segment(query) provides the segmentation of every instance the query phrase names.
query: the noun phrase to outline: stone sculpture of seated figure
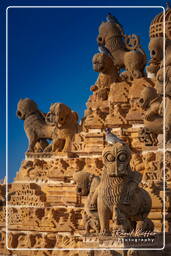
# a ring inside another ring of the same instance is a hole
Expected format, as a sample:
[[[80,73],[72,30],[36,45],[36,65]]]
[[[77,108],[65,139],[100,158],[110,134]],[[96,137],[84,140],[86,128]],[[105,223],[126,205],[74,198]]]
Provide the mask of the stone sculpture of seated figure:
[[[95,207],[97,201],[97,206],[99,219],[100,223],[101,235],[109,235],[110,233],[111,227],[109,227],[109,220],[113,218],[114,227],[119,225],[121,229],[125,231],[129,231],[133,229],[133,223],[136,223],[136,227],[142,226],[144,227],[146,222],[146,218],[150,210],[151,206],[151,199],[146,191],[138,187],[138,185],[141,180],[141,174],[135,171],[132,171],[130,167],[131,152],[128,146],[124,143],[117,142],[106,147],[103,152],[103,162],[104,164],[102,176],[99,184],[92,197],[91,196],[90,208]]]
[[[73,178],[76,183],[76,187],[77,193],[78,193],[82,196],[87,196],[87,199],[85,203],[83,214],[83,221],[85,226],[86,232],[86,234],[89,234],[91,229],[92,230],[97,234],[99,231],[99,220],[97,210],[97,201],[96,192],[100,181],[100,177],[94,175],[90,173],[83,171],[79,171],[81,172],[76,172],[73,176]],[[93,206],[92,204],[91,206],[91,202],[94,202]]]

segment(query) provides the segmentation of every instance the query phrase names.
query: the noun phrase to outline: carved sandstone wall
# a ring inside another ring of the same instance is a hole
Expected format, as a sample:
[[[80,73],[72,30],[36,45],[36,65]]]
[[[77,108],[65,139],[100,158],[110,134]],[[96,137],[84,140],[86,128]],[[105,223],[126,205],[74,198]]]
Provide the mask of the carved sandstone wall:
[[[162,236],[164,227],[163,218],[163,208],[164,190],[163,181],[164,173],[162,141],[162,134],[158,134],[146,129],[146,112],[139,103],[140,97],[145,87],[156,88],[156,68],[152,79],[144,74],[143,66],[139,71],[135,66],[135,72],[129,68],[129,62],[117,64],[125,67],[127,73],[120,74],[120,68],[116,67],[116,62],[103,52],[96,54],[93,60],[93,68],[99,73],[97,81],[91,88],[92,93],[87,102],[87,108],[80,126],[75,130],[70,150],[65,151],[63,146],[55,152],[49,150],[41,152],[32,149],[27,152],[13,183],[8,185],[8,211],[5,205],[5,185],[0,185],[0,225],[1,229],[0,254],[5,255],[16,255],[27,256],[31,255],[78,256],[103,256],[107,255],[126,256],[134,255],[141,256],[158,255],[170,256],[171,242],[171,177],[170,173],[171,163],[171,150],[169,145],[165,154],[166,190],[165,200],[166,206],[165,216],[166,220],[165,224],[167,247],[165,251],[139,251],[133,250],[123,251],[115,250],[115,247],[128,248],[137,247],[130,240],[123,240],[124,236],[119,236],[120,241],[111,235],[107,237],[94,233],[93,228],[90,228],[90,233],[85,235],[86,231],[86,225],[90,219],[83,219],[87,197],[80,194],[74,181],[73,175],[80,172],[89,172],[91,178],[95,176],[101,177],[104,167],[102,152],[108,145],[106,138],[105,128],[112,128],[112,132],[125,142],[131,150],[130,168],[143,176],[139,187],[147,191],[151,199],[152,203],[148,218],[153,225],[154,241],[147,241],[145,245],[137,243],[138,247],[162,247]],[[106,31],[112,33],[117,31],[121,49],[123,37],[121,30],[116,24],[112,26],[111,20],[102,25],[106,27]],[[107,37],[103,40],[108,43],[104,47],[111,51],[113,57],[116,49],[111,48]],[[89,248],[112,248],[112,251],[88,251]],[[126,52],[131,53],[129,60],[133,61],[139,55],[133,56],[130,50]],[[62,143],[66,143],[65,136],[60,132]],[[8,243],[6,239],[6,230],[5,223],[7,224],[8,234]],[[108,225],[113,228],[111,218]],[[98,39],[103,36],[100,30]],[[46,123],[43,116],[43,128]],[[58,248],[65,248],[65,250],[55,250]],[[76,248],[87,248],[85,251]],[[73,252],[70,248],[78,249]],[[140,45],[134,45],[135,49]],[[140,61],[144,55],[140,55]],[[56,126],[57,120],[53,120]],[[126,54],[124,49],[122,55]],[[149,101],[149,108],[152,102]],[[85,186],[90,187],[91,183]],[[51,111],[48,118],[52,115]]]

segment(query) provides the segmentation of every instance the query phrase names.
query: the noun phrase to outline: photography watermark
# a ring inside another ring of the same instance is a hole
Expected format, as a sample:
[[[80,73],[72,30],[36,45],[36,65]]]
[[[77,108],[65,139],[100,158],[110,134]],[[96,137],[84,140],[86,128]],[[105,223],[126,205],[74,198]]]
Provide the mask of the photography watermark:
[[[135,230],[131,230],[133,231],[126,233],[128,232],[123,232],[119,230],[118,230],[114,232],[114,236],[118,236],[117,237],[119,236],[134,237],[132,236],[137,237],[148,237],[157,235],[157,233],[152,231],[143,231],[142,229],[139,229]]]

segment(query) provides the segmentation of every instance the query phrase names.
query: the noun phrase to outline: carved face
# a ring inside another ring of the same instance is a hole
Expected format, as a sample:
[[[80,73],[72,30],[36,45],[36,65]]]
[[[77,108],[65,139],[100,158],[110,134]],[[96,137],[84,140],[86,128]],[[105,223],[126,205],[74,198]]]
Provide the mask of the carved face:
[[[69,116],[70,114],[71,116],[71,112],[70,108],[68,108],[65,104],[61,103],[56,103],[52,104],[50,108],[50,112],[48,114],[48,121],[49,121],[54,124],[56,124],[58,128],[61,128],[66,122]]]
[[[34,101],[28,98],[24,98],[26,99],[20,99],[17,106],[17,110],[16,114],[19,119],[25,120],[26,116],[27,116],[32,113],[38,110],[38,106],[37,105]]]
[[[157,37],[159,38],[151,38],[149,45],[150,55],[153,60],[160,62],[163,58],[163,38],[161,37]]]
[[[102,53],[97,53],[99,54],[94,55],[92,60],[93,66],[94,71],[98,72],[107,73],[108,70],[110,70],[110,67],[113,67],[113,62],[111,58],[111,57],[108,56]]]
[[[138,101],[138,105],[144,110],[145,110],[149,107],[150,103],[152,100],[153,99],[157,97],[157,93],[155,89],[151,87],[144,87],[144,88],[141,92],[140,97]]]
[[[158,94],[163,95],[164,78],[163,76],[164,76],[163,72],[163,68],[162,68],[157,72],[156,79],[156,89],[158,93]],[[171,66],[167,66],[165,69],[166,72],[165,77],[165,92],[166,96],[171,96]]]
[[[117,176],[117,177],[121,177],[127,174],[129,170],[129,166],[131,155],[130,149],[129,148],[126,144],[116,143],[116,144],[108,146],[104,149],[103,154],[103,162],[106,168],[105,171],[107,171],[108,175],[112,177]]]
[[[111,37],[113,36],[117,36],[122,34],[121,33],[119,26],[116,24],[117,25],[113,25],[109,22],[103,22],[99,27],[99,36],[98,34],[97,41],[98,45],[105,45],[106,41],[107,40]]]
[[[75,173],[73,176],[73,178],[76,183],[76,189],[77,193],[78,193],[83,196],[87,196],[89,193],[90,188],[89,185],[90,178],[91,174],[83,171],[82,171]]]

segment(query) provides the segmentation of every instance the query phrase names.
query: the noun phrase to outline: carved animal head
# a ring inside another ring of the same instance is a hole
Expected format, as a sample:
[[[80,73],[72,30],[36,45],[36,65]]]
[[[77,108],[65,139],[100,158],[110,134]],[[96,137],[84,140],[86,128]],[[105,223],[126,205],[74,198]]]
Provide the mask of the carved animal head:
[[[103,161],[105,168],[105,173],[106,171],[108,175],[112,177],[121,177],[127,175],[129,170],[130,170],[130,166],[131,152],[127,144],[115,143],[115,144],[107,146],[104,150],[102,154]]]
[[[92,174],[89,173],[84,171],[82,171],[74,173],[73,178],[76,183],[77,187],[76,185],[77,194],[78,193],[83,196],[87,196],[89,194],[90,190],[91,181],[92,177]]]
[[[150,102],[157,97],[157,93],[156,89],[152,87],[148,87],[144,86],[144,89],[141,91],[139,100],[138,101],[138,105],[144,110],[145,110],[150,106]]]
[[[36,103],[32,100],[30,98],[26,98],[24,99],[20,99],[17,106],[17,110],[16,114],[19,119],[25,120],[27,116],[37,111],[38,111],[38,107]]]
[[[117,37],[119,36],[122,37],[123,31],[120,25],[116,23],[114,24],[113,24],[109,22],[102,22],[100,26],[99,27],[99,33],[97,39],[98,46],[99,45],[105,45],[106,41],[112,37],[114,36]]]
[[[50,106],[50,112],[48,113],[48,117],[51,123],[57,125],[58,128],[62,128],[63,126],[68,120],[73,123],[77,123],[78,119],[78,117],[77,113],[72,111],[69,107],[62,103],[55,103]]]
[[[163,37],[157,37],[155,38],[151,38],[150,41],[148,48],[149,46],[149,49],[151,58],[156,61],[159,62],[163,59]]]
[[[106,55],[103,53],[98,53],[94,55],[92,60],[93,66],[94,71],[99,72],[106,73],[110,72],[111,68],[115,68],[113,66],[113,62],[111,57]]]

